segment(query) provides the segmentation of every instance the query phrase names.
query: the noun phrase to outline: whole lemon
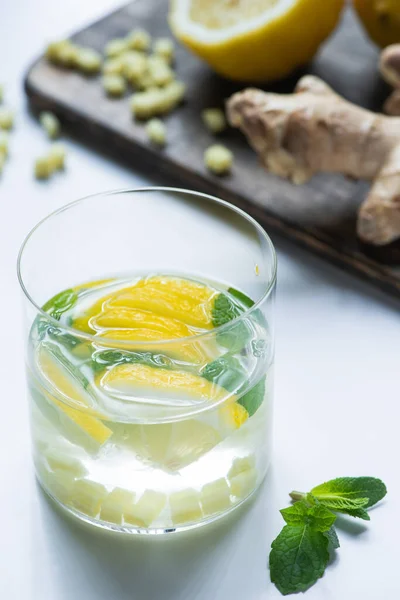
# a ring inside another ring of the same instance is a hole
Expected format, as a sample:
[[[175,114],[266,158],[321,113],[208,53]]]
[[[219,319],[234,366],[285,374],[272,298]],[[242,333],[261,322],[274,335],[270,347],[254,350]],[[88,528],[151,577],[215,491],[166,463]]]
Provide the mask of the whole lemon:
[[[400,43],[400,0],[353,0],[354,7],[360,18],[370,38],[382,48],[394,43]]]
[[[169,22],[176,37],[193,52],[204,60],[218,73],[233,80],[244,81],[264,81],[283,78],[296,68],[309,62],[316,53],[320,45],[336,27],[345,0],[257,0],[171,0]]]

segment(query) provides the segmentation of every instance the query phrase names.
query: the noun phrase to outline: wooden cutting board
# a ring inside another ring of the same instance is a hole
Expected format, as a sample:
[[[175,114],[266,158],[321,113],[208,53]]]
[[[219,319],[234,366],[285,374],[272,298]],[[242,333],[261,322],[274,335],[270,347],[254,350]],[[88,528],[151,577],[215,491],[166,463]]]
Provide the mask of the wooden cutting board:
[[[106,98],[97,76],[90,78],[52,66],[42,57],[35,62],[26,76],[25,87],[34,111],[49,109],[56,113],[72,131],[93,144],[121,156],[134,167],[143,166],[177,179],[180,185],[213,194],[247,210],[269,231],[276,231],[343,268],[367,279],[382,289],[400,296],[400,242],[379,250],[360,244],[355,235],[356,211],[369,187],[335,175],[318,175],[309,183],[299,187],[265,172],[240,132],[231,129],[219,137],[220,141],[232,149],[235,156],[235,165],[231,176],[219,178],[207,172],[203,165],[203,151],[214,141],[201,122],[200,112],[204,107],[223,106],[225,99],[243,86],[229,82],[212,73],[208,67],[179,46],[176,58],[177,75],[188,85],[187,102],[166,119],[169,143],[164,150],[154,149],[147,140],[143,125],[132,120],[129,108],[129,95],[119,100]],[[264,87],[270,91],[291,92],[299,76],[308,71],[323,78],[336,90],[350,100],[363,106],[379,111],[389,90],[381,80],[377,69],[378,51],[365,37],[354,15],[348,9],[339,28],[308,69],[282,82]],[[142,26],[155,37],[170,35],[166,19],[168,0],[136,0],[72,36],[77,43],[101,50],[109,39],[122,36],[135,26]]]

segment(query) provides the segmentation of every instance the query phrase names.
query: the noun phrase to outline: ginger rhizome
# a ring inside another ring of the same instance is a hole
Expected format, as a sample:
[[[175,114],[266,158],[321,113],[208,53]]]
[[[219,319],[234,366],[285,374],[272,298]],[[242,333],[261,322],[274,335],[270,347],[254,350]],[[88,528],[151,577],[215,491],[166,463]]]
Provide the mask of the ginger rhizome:
[[[389,46],[382,51],[380,59],[380,72],[388,84],[395,88],[394,90],[387,100],[384,106],[384,109],[387,114],[394,116],[400,116],[400,44],[395,44],[390,46]]]
[[[247,89],[232,96],[227,103],[228,118],[231,124],[244,132],[252,146],[260,156],[263,166],[272,173],[291,180],[297,184],[303,183],[319,172],[333,172],[373,182],[371,191],[359,210],[357,227],[358,235],[363,241],[376,245],[383,245],[400,238],[400,118],[389,117],[371,112],[349,102],[337,94],[321,80],[312,76],[306,76],[299,81],[294,94],[286,95],[268,93],[255,89]]]

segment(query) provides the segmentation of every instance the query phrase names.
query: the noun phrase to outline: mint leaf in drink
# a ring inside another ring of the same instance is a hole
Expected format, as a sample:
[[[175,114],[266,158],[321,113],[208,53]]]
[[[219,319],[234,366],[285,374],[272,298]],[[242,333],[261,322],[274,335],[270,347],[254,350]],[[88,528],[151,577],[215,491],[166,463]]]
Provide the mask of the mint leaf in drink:
[[[77,292],[72,289],[68,289],[59,293],[52,298],[44,304],[43,309],[44,311],[49,313],[52,317],[58,320],[60,319],[62,314],[67,311],[75,305],[77,301],[78,297]]]
[[[340,547],[340,543],[336,532],[336,529],[332,526],[328,531],[324,532],[324,534],[327,538],[332,549],[335,550],[339,548]]]
[[[239,360],[229,354],[224,355],[208,364],[202,369],[201,374],[204,378],[223,387],[230,392],[236,392],[246,379],[246,371],[241,364]]]
[[[229,354],[227,354],[208,364],[202,369],[201,374],[204,378],[223,387],[231,392],[240,393],[240,388],[246,380],[246,371],[237,358]],[[265,390],[265,377],[262,380],[236,401],[245,408],[250,417],[256,412],[264,400]]]
[[[251,308],[254,304],[254,301],[242,292],[239,291],[234,288],[230,287],[229,289],[228,287],[228,293],[235,298],[243,305],[247,308]]]
[[[214,327],[218,327],[228,323],[242,314],[246,309],[254,304],[253,301],[244,294],[230,287],[227,291],[230,295],[221,293],[215,298],[212,313],[212,322]],[[248,324],[243,321],[239,321],[226,330],[217,334],[217,343],[228,349],[232,353],[240,352],[251,339],[251,330]]]
[[[356,510],[360,508],[366,508],[375,504],[383,498],[387,492],[385,484],[379,479],[368,477],[348,477],[334,479],[315,487],[311,490],[311,494],[327,507],[340,512],[347,512],[347,510]]]
[[[251,417],[258,409],[261,405],[264,399],[265,394],[265,390],[266,378],[264,377],[263,379],[239,399],[238,402],[240,404],[245,408]]]
[[[245,310],[225,294],[221,293],[216,296],[212,310],[212,322],[214,327],[219,327],[231,321],[240,315]]]
[[[306,591],[310,587],[323,575],[329,559],[328,545],[329,541],[326,535],[320,531],[315,529],[306,522],[294,526],[286,525],[276,539],[273,541],[269,559],[270,572],[271,580],[283,595]]]
[[[157,367],[167,369],[172,369],[174,365],[172,360],[165,355],[148,352],[122,351],[109,349],[95,352],[92,356],[92,370],[95,372],[99,372],[104,371],[107,367],[111,367],[117,364],[131,364],[135,363],[144,364],[153,367]]]

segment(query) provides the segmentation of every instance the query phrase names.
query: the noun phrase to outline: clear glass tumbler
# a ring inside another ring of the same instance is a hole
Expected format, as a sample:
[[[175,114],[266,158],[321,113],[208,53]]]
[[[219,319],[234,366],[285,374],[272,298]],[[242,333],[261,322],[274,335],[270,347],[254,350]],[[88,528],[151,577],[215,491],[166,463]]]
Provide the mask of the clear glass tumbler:
[[[216,198],[204,194],[171,188],[147,188],[92,195],[59,209],[39,223],[24,240],[18,260],[18,275],[23,292],[26,333],[26,361],[34,461],[37,476],[46,493],[72,514],[92,524],[112,530],[133,533],[163,533],[200,526],[221,517],[248,499],[263,481],[271,455],[274,341],[273,310],[277,258],[270,239],[261,227],[244,212]]]

